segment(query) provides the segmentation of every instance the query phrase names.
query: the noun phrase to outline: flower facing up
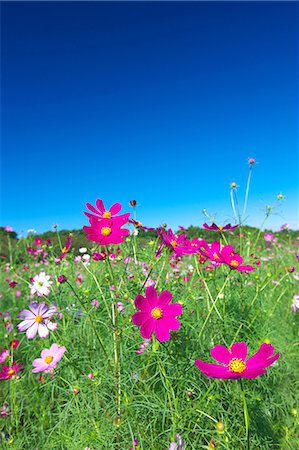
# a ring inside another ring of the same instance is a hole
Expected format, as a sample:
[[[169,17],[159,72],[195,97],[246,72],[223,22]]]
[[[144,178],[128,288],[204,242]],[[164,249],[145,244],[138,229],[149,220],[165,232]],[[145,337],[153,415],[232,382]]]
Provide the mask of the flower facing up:
[[[67,349],[63,346],[59,347],[57,344],[53,344],[50,348],[51,349],[46,349],[42,350],[41,354],[41,358],[38,358],[34,360],[32,364],[35,368],[31,371],[34,373],[43,372],[47,372],[50,370],[55,368],[58,362],[59,362],[66,350]]]
[[[121,203],[117,203],[113,204],[109,210],[106,209],[102,200],[97,198],[96,203],[96,208],[92,205],[90,203],[86,203],[87,208],[94,214],[92,214],[87,212],[83,212],[87,217],[92,218],[97,220],[114,218],[120,211],[122,207]],[[117,216],[118,218],[122,218],[124,220],[123,224],[127,222],[130,215],[130,213],[125,213],[125,214]]]
[[[37,332],[41,338],[46,338],[49,334],[49,330],[52,331],[57,328],[57,323],[52,323],[49,319],[58,312],[55,306],[50,307],[44,303],[39,304],[35,302],[29,305],[29,310],[22,310],[18,317],[24,320],[17,326],[19,331],[22,332],[26,330],[26,335],[28,339],[32,339],[36,336]]]
[[[255,378],[266,373],[266,368],[279,358],[280,353],[274,354],[274,348],[271,344],[263,343],[254,355],[247,359],[248,348],[245,342],[234,343],[229,351],[225,346],[217,345],[210,350],[211,355],[216,361],[221,363],[221,365],[212,363],[204,362],[200,360],[195,360],[195,364],[202,373],[207,376],[213,378],[231,379],[240,378]]]
[[[214,223],[210,226],[206,223],[204,223],[203,226],[205,229],[217,231],[230,231],[238,227],[239,225],[232,226],[230,223],[224,226],[219,226]]]
[[[166,341],[170,339],[170,330],[177,330],[180,326],[180,322],[175,318],[182,314],[182,306],[179,304],[170,304],[173,295],[167,290],[164,291],[158,296],[154,287],[151,286],[146,289],[146,296],[138,295],[135,299],[135,307],[141,311],[135,313],[132,317],[132,321],[136,326],[140,326],[140,333],[143,338],[150,339],[154,332],[158,341]]]
[[[11,379],[14,376],[22,370],[23,370],[22,365],[23,364],[16,364],[16,362],[14,360],[11,366],[9,366],[3,365],[0,372],[0,379],[7,380]]]
[[[127,220],[122,217],[124,216],[120,216],[112,219],[105,218],[100,220],[93,218],[90,219],[90,226],[84,226],[83,229],[87,234],[86,238],[94,242],[97,242],[101,245],[119,244],[124,241],[124,237],[129,234],[129,229],[123,229],[122,227]]]
[[[274,237],[272,233],[268,232],[267,231],[264,235],[264,239],[266,242],[270,242],[273,241]]]
[[[39,274],[34,276],[32,280],[32,282],[29,286],[31,295],[35,294],[40,297],[45,296],[46,296],[50,293],[50,289],[52,282],[53,281],[49,281],[51,277],[44,272],[42,272]]]

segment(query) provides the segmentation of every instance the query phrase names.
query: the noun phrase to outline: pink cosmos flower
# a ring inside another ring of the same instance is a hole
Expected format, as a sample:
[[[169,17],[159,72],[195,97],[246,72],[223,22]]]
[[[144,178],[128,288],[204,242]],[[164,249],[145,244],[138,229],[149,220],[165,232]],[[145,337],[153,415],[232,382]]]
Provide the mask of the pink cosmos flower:
[[[231,267],[229,268],[236,270],[240,272],[249,272],[255,270],[255,268],[254,267],[250,265],[246,265],[242,266],[243,258],[238,254],[234,252],[232,252],[232,246],[228,245],[223,248],[221,252],[221,257],[223,258],[223,262],[228,265]]]
[[[6,360],[9,355],[9,353],[8,349],[5,349],[1,351],[0,354],[0,364],[1,364]]]
[[[50,370],[55,368],[58,362],[59,362],[66,350],[67,349],[63,346],[59,347],[57,344],[53,344],[50,348],[51,349],[46,349],[42,350],[41,354],[41,358],[38,358],[34,360],[32,364],[35,368],[31,371],[34,373],[43,372],[43,371],[47,373]]]
[[[122,207],[121,203],[117,203],[113,204],[109,210],[106,210],[106,209],[102,200],[97,198],[96,203],[97,208],[96,208],[92,205],[90,203],[86,203],[87,208],[91,211],[92,211],[93,214],[86,212],[84,212],[85,215],[90,218],[95,218],[96,220],[105,219],[110,219],[116,216],[120,211]],[[130,213],[126,213],[124,214],[116,217],[123,219],[125,224],[128,220],[129,215],[130,217]]]
[[[34,239],[34,245],[36,246],[40,246],[42,243],[42,238],[38,237]]]
[[[135,325],[140,326],[140,333],[143,338],[150,339],[153,333],[155,333],[157,339],[162,342],[170,339],[170,334],[169,330],[177,330],[180,326],[180,322],[175,318],[182,314],[182,306],[179,304],[170,304],[173,295],[167,290],[163,291],[158,297],[154,287],[151,286],[146,289],[146,296],[138,295],[135,299],[135,307],[141,311],[135,313],[132,317],[132,321]]]
[[[273,234],[269,232],[266,232],[264,235],[264,240],[267,242],[271,242],[274,238]]]
[[[18,317],[24,319],[21,323],[17,326],[20,332],[26,331],[26,335],[28,339],[32,339],[36,336],[37,332],[41,338],[46,338],[49,334],[49,330],[52,331],[56,329],[58,324],[54,323],[49,320],[49,319],[58,312],[55,306],[50,307],[44,303],[39,304],[35,302],[29,305],[30,312],[29,310],[22,310]]]
[[[170,228],[166,231],[161,227],[157,229],[157,235],[161,238],[162,242],[157,252],[156,257],[160,256],[163,246],[165,245],[173,251],[177,256],[181,256],[190,253],[190,241],[186,240],[186,234],[176,235]]]
[[[232,226],[230,223],[224,226],[219,226],[214,223],[210,226],[206,223],[204,223],[203,226],[205,229],[217,231],[230,231],[238,227],[239,225]]]
[[[98,242],[100,245],[118,244],[124,241],[124,237],[129,234],[129,230],[121,228],[128,219],[121,216],[110,219],[105,218],[99,221],[97,219],[91,218],[90,221],[91,226],[84,226],[83,229],[87,234],[86,238],[94,242]]]
[[[5,365],[2,366],[0,373],[0,379],[7,380],[11,379],[14,376],[22,370],[23,370],[22,365],[23,364],[16,364],[16,362],[14,360],[12,364],[10,367]]]
[[[274,351],[274,347],[270,344],[263,343],[255,354],[248,359],[247,360],[248,348],[245,342],[238,342],[232,345],[229,351],[225,346],[217,345],[210,350],[211,355],[216,361],[221,363],[221,365],[217,364],[204,362],[200,360],[195,360],[195,364],[202,373],[207,376],[213,378],[232,379],[239,378],[255,378],[266,373],[266,368],[279,358],[280,352],[273,355]]]
[[[9,232],[13,232],[13,228],[10,226],[6,226],[4,227],[5,231]]]
[[[62,253],[61,254],[57,259],[58,260],[54,262],[59,262],[63,260],[64,259],[72,244],[73,236],[72,238],[72,233],[70,233],[67,239],[65,247],[62,249]]]

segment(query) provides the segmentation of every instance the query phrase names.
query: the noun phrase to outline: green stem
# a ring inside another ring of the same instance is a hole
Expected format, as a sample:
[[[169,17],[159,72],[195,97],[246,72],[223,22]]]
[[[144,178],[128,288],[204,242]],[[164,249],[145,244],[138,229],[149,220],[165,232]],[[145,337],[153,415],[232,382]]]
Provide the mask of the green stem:
[[[110,370],[112,369],[107,352],[106,351],[104,345],[98,332],[96,328],[92,318],[89,314],[89,312],[85,306],[81,299],[74,289],[72,285],[67,281],[66,282],[71,289],[74,294],[78,300],[80,304],[84,310],[86,314],[89,319],[94,332],[97,338],[108,363]]]
[[[245,218],[245,216],[247,208],[248,199],[250,184],[252,172],[252,166],[250,165],[248,178],[247,180],[246,191],[244,204],[242,216],[242,223],[244,222]]]
[[[242,380],[240,377],[239,381],[241,389],[243,402],[244,420],[245,424],[246,442],[247,446],[247,450],[250,450],[250,446],[249,433],[250,422],[247,404]]]

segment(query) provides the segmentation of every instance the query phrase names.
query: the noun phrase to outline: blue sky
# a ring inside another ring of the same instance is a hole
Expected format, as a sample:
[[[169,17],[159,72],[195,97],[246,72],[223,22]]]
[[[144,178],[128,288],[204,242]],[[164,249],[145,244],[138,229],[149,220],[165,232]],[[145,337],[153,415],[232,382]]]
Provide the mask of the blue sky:
[[[266,205],[274,203],[279,192],[285,195],[285,200],[268,222],[268,226],[277,229],[284,222],[290,223],[292,228],[298,228],[298,62],[297,56],[298,4],[290,2],[53,2],[2,2],[2,71],[2,153],[1,224],[13,226],[18,232],[33,227],[39,232],[49,229],[55,222],[62,228],[80,228],[87,222],[82,212],[87,201],[93,203],[101,197],[108,206],[117,201],[129,212],[129,199],[136,199],[139,205],[138,216],[143,223],[154,226],[164,222],[175,228],[179,225],[201,225],[205,219],[201,211],[205,207],[220,223],[233,220],[229,197],[229,182],[237,181],[241,204],[244,197],[248,169],[247,158],[254,157],[258,163],[254,168],[248,208],[248,224],[258,226],[262,221]]]

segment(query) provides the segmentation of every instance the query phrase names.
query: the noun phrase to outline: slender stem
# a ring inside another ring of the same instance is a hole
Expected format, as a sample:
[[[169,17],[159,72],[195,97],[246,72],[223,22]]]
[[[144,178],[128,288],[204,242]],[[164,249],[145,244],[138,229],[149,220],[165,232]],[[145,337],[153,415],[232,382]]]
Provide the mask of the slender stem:
[[[252,172],[252,166],[250,165],[248,178],[247,180],[246,191],[244,204],[243,208],[242,219],[242,224],[245,219],[245,216],[247,208],[248,199],[250,184]]]
[[[95,326],[92,318],[89,314],[89,312],[85,306],[81,299],[74,289],[72,285],[67,281],[66,282],[71,289],[74,294],[78,300],[80,304],[84,310],[86,314],[89,319],[94,332],[97,338],[108,363],[110,370],[112,369],[107,352],[106,351],[104,345],[98,332]]]
[[[237,223],[238,219],[235,207],[234,196],[233,191],[234,193],[234,189],[231,189],[230,194],[231,203],[235,219],[235,220]]]
[[[241,377],[239,380],[239,381],[241,389],[243,402],[244,417],[245,427],[246,438],[247,450],[250,450],[250,446],[249,433],[250,422],[247,404],[246,400],[245,393]]]

